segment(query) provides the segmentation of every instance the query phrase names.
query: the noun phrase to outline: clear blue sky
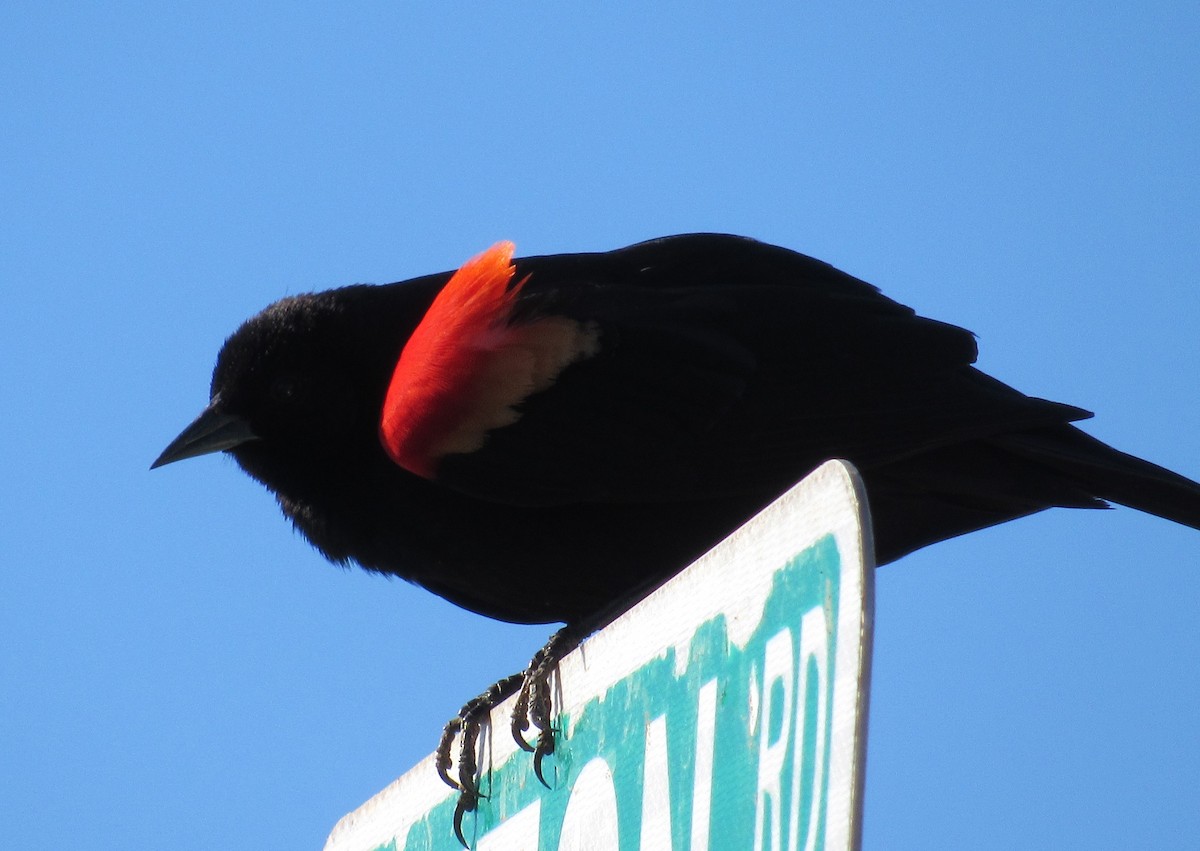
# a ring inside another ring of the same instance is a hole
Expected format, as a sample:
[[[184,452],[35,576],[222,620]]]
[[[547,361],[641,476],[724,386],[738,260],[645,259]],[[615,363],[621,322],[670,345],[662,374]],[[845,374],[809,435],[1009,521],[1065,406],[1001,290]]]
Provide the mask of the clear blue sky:
[[[8,3],[0,16],[0,369],[7,402],[0,426],[4,480],[0,515],[0,830],[7,848],[319,848],[332,824],[430,750],[444,719],[484,684],[521,666],[548,630],[507,626],[469,615],[414,587],[328,566],[282,521],[272,499],[225,458],[207,458],[149,473],[146,466],[203,405],[216,349],[241,320],[282,295],[355,282],[385,282],[452,267],[502,237],[526,253],[604,249],[671,232],[722,229],[780,243],[830,261],[927,314],[977,331],[985,369],[1028,392],[1094,409],[1093,435],[1195,477],[1200,476],[1200,7],[1193,3],[1008,3],[597,4]],[[1053,512],[928,549],[880,571],[865,826],[866,849],[1200,847],[1200,533],[1121,509],[1114,512]]]

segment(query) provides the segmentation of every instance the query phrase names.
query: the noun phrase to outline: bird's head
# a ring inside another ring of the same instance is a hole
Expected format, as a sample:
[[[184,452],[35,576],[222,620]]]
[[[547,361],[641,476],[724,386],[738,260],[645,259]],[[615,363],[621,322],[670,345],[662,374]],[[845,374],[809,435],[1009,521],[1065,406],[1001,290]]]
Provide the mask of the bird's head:
[[[279,491],[289,471],[347,463],[363,453],[383,458],[376,435],[380,400],[386,389],[390,366],[403,342],[402,327],[386,341],[362,308],[373,287],[350,287],[344,289],[290,297],[277,302],[243,324],[223,345],[214,370],[208,407],[158,456],[151,468],[218,451],[229,451],[248,473]],[[380,358],[379,346],[392,350]]]

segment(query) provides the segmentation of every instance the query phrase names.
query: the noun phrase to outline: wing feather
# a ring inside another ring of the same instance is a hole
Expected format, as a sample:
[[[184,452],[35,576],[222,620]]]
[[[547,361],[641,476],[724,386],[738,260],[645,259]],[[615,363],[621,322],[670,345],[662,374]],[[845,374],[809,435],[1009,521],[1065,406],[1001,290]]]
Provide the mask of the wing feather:
[[[507,503],[546,505],[602,501],[645,502],[712,499],[784,488],[828,457],[846,457],[867,469],[940,446],[1011,430],[1084,418],[1086,411],[1028,397],[972,368],[977,350],[973,336],[962,328],[922,318],[865,283],[811,258],[741,238],[700,235],[661,240],[606,254],[518,259],[517,268],[526,281],[512,313],[524,323],[560,319],[591,330],[589,356],[569,360],[553,380],[515,405],[517,419],[493,429],[471,451],[445,454],[439,462],[435,481],[474,496]]]

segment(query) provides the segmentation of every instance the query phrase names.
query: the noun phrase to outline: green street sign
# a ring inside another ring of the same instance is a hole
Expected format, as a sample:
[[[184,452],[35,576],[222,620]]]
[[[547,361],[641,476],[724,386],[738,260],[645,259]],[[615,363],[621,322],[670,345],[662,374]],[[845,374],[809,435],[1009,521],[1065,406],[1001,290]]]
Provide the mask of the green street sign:
[[[511,700],[493,712],[494,734],[480,737],[483,801],[463,825],[472,847],[481,851],[584,851],[749,849],[763,851],[859,848],[872,608],[872,568],[865,498],[856,472],[844,462],[828,462],[702,558],[562,660],[554,689],[559,744],[544,765],[549,790],[534,777],[531,757],[515,748],[507,731]],[[429,757],[336,825],[325,851],[457,851],[451,825],[456,797],[436,776]]]

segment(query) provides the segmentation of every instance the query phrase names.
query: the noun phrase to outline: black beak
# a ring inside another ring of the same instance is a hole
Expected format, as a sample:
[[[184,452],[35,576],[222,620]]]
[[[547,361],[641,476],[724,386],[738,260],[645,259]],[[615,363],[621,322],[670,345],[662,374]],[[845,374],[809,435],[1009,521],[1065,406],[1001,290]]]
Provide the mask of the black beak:
[[[185,459],[228,449],[257,438],[247,422],[238,416],[220,411],[219,397],[215,397],[202,413],[173,440],[152,464],[150,470]]]

